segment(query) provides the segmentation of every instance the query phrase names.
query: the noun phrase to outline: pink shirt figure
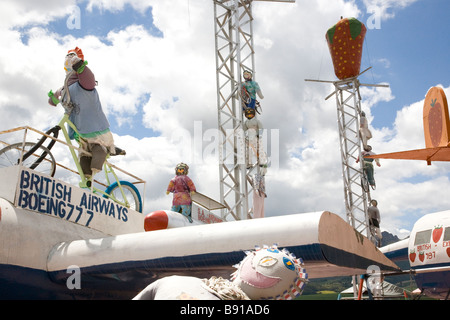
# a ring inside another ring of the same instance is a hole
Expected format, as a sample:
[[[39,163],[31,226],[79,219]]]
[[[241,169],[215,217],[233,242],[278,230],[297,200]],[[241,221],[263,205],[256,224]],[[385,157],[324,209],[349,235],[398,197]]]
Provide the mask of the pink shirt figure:
[[[182,205],[191,205],[192,201],[191,199],[190,192],[196,192],[195,186],[192,180],[186,175],[177,175],[170,181],[166,192],[174,192],[172,204],[173,206]]]

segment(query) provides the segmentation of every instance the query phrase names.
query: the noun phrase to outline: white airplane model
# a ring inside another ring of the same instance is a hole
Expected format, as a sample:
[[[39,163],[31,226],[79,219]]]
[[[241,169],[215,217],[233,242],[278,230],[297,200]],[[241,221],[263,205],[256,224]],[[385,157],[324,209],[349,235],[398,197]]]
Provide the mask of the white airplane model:
[[[401,270],[387,258],[366,238],[357,232],[339,216],[327,211],[248,220],[197,225],[144,232],[145,215],[120,206],[87,191],[21,166],[0,169],[0,180],[9,182],[0,184],[0,299],[131,299],[154,280],[171,275],[185,275],[201,277],[221,276],[228,279],[234,270],[233,266],[242,260],[247,250],[253,250],[257,246],[277,244],[281,248],[285,248],[297,257],[303,259],[309,278],[351,275],[364,273],[370,265],[377,265],[384,272]],[[169,214],[177,227],[177,219],[186,219],[179,214],[168,211],[161,211]]]
[[[409,238],[384,247],[380,249],[387,257],[399,265],[405,272],[413,274],[418,288],[425,295],[439,299],[448,299],[450,294],[450,210],[425,215],[416,222],[411,233]]]
[[[440,298],[448,298],[450,287],[450,210],[424,216],[415,224],[410,238],[379,250],[368,240],[337,215],[326,211],[230,222],[222,222],[212,214],[195,209],[193,215],[195,222],[191,224],[180,214],[165,210],[156,211],[145,216],[100,196],[22,166],[0,168],[0,272],[0,299],[131,299],[150,283],[165,276],[180,275],[203,277],[220,276],[227,279],[234,270],[233,266],[242,260],[247,250],[252,250],[257,246],[277,244],[304,261],[309,278],[361,275],[366,273],[369,267],[377,266],[384,275],[405,271],[414,273],[418,287],[426,294]],[[210,199],[201,199],[214,207],[218,205]],[[448,130],[448,114],[442,123]],[[426,157],[427,161],[442,160]]]

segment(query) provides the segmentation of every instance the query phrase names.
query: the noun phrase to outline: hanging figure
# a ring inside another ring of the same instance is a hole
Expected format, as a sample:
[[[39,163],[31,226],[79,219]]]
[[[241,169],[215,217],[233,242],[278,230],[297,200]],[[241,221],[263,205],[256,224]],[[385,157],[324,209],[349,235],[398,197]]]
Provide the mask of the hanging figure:
[[[170,181],[166,192],[167,195],[172,192],[174,194],[173,197],[172,206],[171,210],[180,213],[188,218],[191,223],[193,222],[191,215],[191,210],[192,202],[191,195],[196,192],[196,188],[193,182],[187,175],[189,170],[189,165],[182,163],[178,163],[175,169],[176,176]]]
[[[257,164],[262,167],[264,171],[266,170],[268,159],[267,161],[267,156],[263,148],[262,143],[260,137],[260,132],[263,128],[261,121],[256,118],[255,109],[247,108],[245,111],[245,116],[247,119],[243,125],[243,129],[246,134],[246,138],[245,138],[247,150],[246,155],[246,161],[247,169],[252,168],[252,155],[253,153],[256,157]]]
[[[375,160],[376,163],[379,168],[381,165],[378,159],[365,158],[367,157],[365,156],[374,155],[376,154],[370,150],[373,148],[369,145],[367,145],[361,153],[361,154],[363,158],[364,164],[363,168],[365,173],[367,177],[367,179],[371,187],[375,190],[375,185],[374,172],[373,161]],[[355,163],[357,163],[360,161],[359,156]]]
[[[264,174],[260,174],[256,173],[252,179],[253,187],[253,218],[264,218],[264,203],[265,199],[267,196],[265,188],[265,178]]]
[[[370,201],[370,205],[368,209],[369,224],[371,232],[374,238],[374,243],[379,247],[381,246],[381,242],[382,236],[380,228],[380,223],[381,221],[380,214],[379,210],[377,206],[378,204],[377,200],[373,199]]]
[[[256,94],[261,99],[265,98],[262,93],[258,83],[252,80],[252,73],[249,71],[244,71],[243,76],[245,81],[242,84],[241,90],[241,94],[242,100],[244,104],[243,108],[244,110],[247,108],[256,109],[259,107],[259,103],[256,99]]]
[[[83,172],[88,180],[88,187],[92,182],[93,176],[102,169],[107,153],[115,154],[114,140],[109,128],[109,123],[103,111],[102,107],[96,87],[96,81],[93,73],[87,65],[82,50],[77,47],[75,49],[69,50],[65,58],[64,69],[68,78],[67,85],[70,96],[70,101],[72,107],[69,118],[77,128],[79,135],[70,127],[68,129],[70,139],[74,139],[79,142],[81,151],[79,152],[80,164]],[[63,106],[68,99],[68,95],[63,86],[55,92],[54,96],[49,99],[49,104],[55,107],[61,98]]]
[[[367,145],[368,139],[369,141],[372,137],[372,134],[368,127],[368,121],[365,115],[365,112],[361,112],[360,121],[360,125],[359,132],[363,145],[363,147],[364,149]]]

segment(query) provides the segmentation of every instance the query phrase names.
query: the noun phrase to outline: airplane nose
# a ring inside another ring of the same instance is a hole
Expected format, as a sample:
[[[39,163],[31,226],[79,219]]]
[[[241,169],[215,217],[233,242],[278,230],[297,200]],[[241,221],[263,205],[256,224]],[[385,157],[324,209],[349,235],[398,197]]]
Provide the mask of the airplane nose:
[[[144,222],[144,227],[145,231],[153,231],[158,230],[167,229],[168,225],[168,216],[166,212],[162,210],[158,210],[160,211],[155,211],[150,213],[145,217]]]

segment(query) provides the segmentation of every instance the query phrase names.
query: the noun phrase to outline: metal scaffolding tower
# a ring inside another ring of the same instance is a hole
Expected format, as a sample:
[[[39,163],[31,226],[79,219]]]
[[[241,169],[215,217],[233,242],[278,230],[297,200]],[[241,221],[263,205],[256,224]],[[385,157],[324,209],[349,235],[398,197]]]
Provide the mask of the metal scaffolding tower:
[[[370,191],[370,187],[364,174],[364,161],[362,161],[361,151],[362,144],[359,132],[361,111],[361,98],[359,90],[360,86],[383,87],[388,87],[388,85],[361,84],[358,79],[360,75],[370,69],[369,67],[358,76],[337,81],[311,80],[305,79],[308,81],[332,83],[335,87],[335,91],[324,99],[327,100],[334,95],[336,96],[337,113],[341,158],[341,162],[343,177],[346,215],[348,223],[352,225],[357,231],[373,240],[373,236],[369,228],[369,223],[367,211],[369,202],[371,201]],[[355,160],[361,159],[358,163]]]
[[[254,55],[252,1],[258,1],[294,3],[296,0],[214,0],[216,71],[218,118],[218,126],[220,134],[219,147],[220,202],[227,207],[221,211],[222,218],[226,220],[230,215],[236,220],[251,218],[251,210],[249,206],[248,195],[252,193],[251,176],[259,166],[247,170],[245,161],[246,157],[245,139],[242,125],[243,121],[242,102],[238,92],[241,86],[242,71],[247,70],[253,73],[253,79],[256,80]]]

